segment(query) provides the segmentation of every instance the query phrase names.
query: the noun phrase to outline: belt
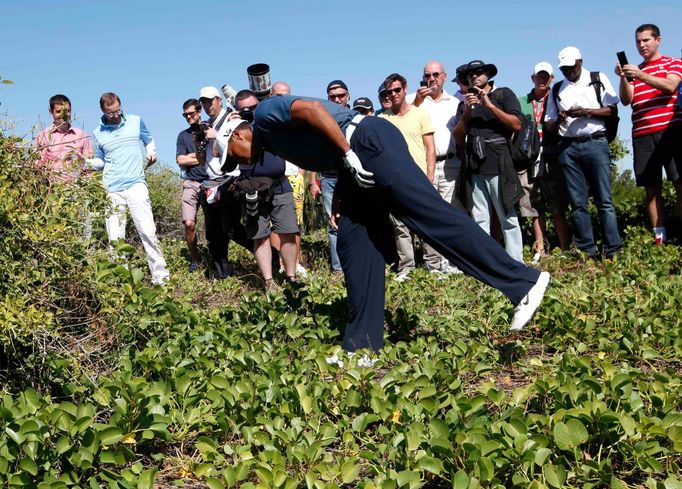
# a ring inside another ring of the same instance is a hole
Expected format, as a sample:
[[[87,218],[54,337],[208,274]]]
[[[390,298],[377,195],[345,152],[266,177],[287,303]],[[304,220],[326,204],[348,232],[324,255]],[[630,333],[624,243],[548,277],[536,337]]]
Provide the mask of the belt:
[[[455,157],[455,154],[453,153],[448,153],[445,155],[437,156],[436,159],[437,163],[438,162],[442,161]]]
[[[604,132],[597,132],[592,134],[583,136],[575,137],[563,137],[562,135],[561,139],[562,139],[574,142],[586,142],[595,139],[605,138],[606,136]]]
[[[355,130],[359,124],[361,120],[365,118],[365,115],[359,114],[358,114],[354,116],[346,129],[345,135],[348,142],[350,145],[350,140]]]

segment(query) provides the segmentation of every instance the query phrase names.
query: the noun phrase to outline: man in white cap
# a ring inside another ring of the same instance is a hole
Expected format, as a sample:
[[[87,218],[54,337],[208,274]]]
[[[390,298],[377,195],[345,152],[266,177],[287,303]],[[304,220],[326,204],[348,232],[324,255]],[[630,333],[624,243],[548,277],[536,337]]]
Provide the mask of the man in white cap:
[[[535,165],[529,169],[518,172],[520,182],[524,190],[524,195],[519,202],[520,213],[521,217],[531,218],[534,238],[532,263],[538,263],[546,253],[545,244],[547,240],[545,222],[543,211],[547,206],[552,214],[561,249],[565,251],[569,249],[570,245],[565,214],[568,208],[568,192],[566,188],[563,173],[556,157],[557,134],[544,132],[545,118],[551,83],[554,79],[552,64],[543,61],[535,65],[531,78],[534,86],[528,94],[519,98],[522,113],[535,123],[540,137],[542,150]]]
[[[617,113],[618,96],[604,73],[587,71],[583,67],[582,56],[578,48],[570,46],[560,50],[558,66],[565,78],[553,87],[546,112],[547,130],[559,133],[558,158],[563,170],[571,200],[574,225],[574,240],[577,248],[589,258],[597,258],[598,256],[588,205],[589,193],[593,193],[603,232],[603,255],[608,259],[614,258],[622,250],[622,241],[619,234],[616,213],[611,194],[610,171],[610,155],[606,119]]]
[[[201,164],[205,161],[209,180],[202,184],[201,202],[204,207],[207,243],[211,257],[214,277],[218,279],[223,279],[229,276],[231,272],[228,262],[228,250],[230,238],[250,250],[254,249],[251,241],[247,239],[244,227],[241,223],[241,205],[231,192],[227,192],[224,186],[221,193],[220,186],[226,180],[231,180],[239,176],[239,167],[230,172],[221,171],[219,144],[215,144],[217,138],[224,138],[224,127],[228,121],[229,111],[224,108],[221,93],[216,87],[209,86],[200,89],[199,100],[204,110],[209,117],[209,126],[205,134],[205,152],[197,151],[197,158]]]

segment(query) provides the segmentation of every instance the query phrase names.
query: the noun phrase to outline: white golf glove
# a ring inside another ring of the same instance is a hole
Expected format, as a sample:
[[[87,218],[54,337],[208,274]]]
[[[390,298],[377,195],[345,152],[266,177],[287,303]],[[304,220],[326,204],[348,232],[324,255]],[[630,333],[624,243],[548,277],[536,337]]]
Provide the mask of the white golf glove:
[[[351,173],[360,187],[367,188],[373,187],[375,183],[373,179],[373,173],[366,171],[363,167],[359,159],[352,149],[344,154],[343,161],[344,165]]]

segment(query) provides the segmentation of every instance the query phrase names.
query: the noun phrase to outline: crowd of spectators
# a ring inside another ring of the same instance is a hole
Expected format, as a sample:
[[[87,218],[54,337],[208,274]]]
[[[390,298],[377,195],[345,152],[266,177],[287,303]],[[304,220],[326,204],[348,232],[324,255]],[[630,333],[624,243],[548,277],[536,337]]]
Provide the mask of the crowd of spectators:
[[[348,85],[339,78],[326,85],[327,100],[364,116],[383,118],[398,129],[413,161],[447,204],[464,211],[486,232],[497,239],[512,259],[537,265],[550,250],[545,217],[551,217],[561,252],[578,254],[580,260],[616,258],[623,245],[612,197],[609,144],[620,105],[632,105],[634,170],[637,185],[644,187],[654,242],[664,245],[668,236],[662,202],[662,168],[675,187],[678,212],[682,213],[682,110],[679,97],[682,61],[660,53],[661,34],[654,24],[646,24],[635,29],[636,47],[643,60],[638,64],[617,64],[613,72],[617,78],[616,90],[606,71],[590,71],[579,48],[570,46],[560,50],[556,67],[563,77],[556,82],[553,64],[542,59],[528,70],[530,76],[529,93],[521,95],[494,83],[498,70],[495,64],[476,59],[459,65],[450,79],[442,61],[425,62],[419,86],[413,89],[404,75],[394,72],[380,82],[377,95],[379,110],[367,95],[352,100]],[[189,257],[188,272],[205,269],[214,279],[224,279],[233,273],[229,259],[229,242],[235,242],[253,253],[267,292],[278,291],[283,283],[304,279],[307,273],[300,249],[305,197],[321,199],[328,219],[329,267],[333,274],[345,273],[337,249],[339,210],[335,190],[344,167],[309,172],[273,152],[264,151],[256,164],[239,165],[227,172],[226,151],[228,144],[240,144],[240,125],[251,122],[259,105],[265,98],[291,95],[288,83],[274,82],[267,93],[245,90],[237,92],[205,86],[182,104],[182,115],[188,126],[178,133],[176,159],[182,176],[181,217]],[[99,101],[103,118],[90,136],[71,125],[71,102],[65,95],[53,95],[48,104],[54,123],[38,135],[39,164],[49,169],[53,183],[73,182],[85,171],[101,171],[110,204],[105,226],[110,243],[125,238],[126,215],[130,213],[147,256],[152,282],[161,285],[170,277],[156,233],[144,169],[156,160],[155,142],[141,117],[123,112],[118,95],[105,92]],[[418,241],[403,220],[392,213],[396,281],[407,280],[418,263]],[[424,268],[440,278],[463,271],[427,242],[422,240]],[[537,137],[540,149],[526,165],[515,159],[514,147],[523,143]],[[198,247],[198,212],[204,215],[206,241],[210,257],[203,265]],[[531,253],[525,257],[520,219],[531,219]],[[601,228],[601,250],[589,214],[589,197],[593,197]],[[457,90],[451,95],[444,87],[451,79]]]

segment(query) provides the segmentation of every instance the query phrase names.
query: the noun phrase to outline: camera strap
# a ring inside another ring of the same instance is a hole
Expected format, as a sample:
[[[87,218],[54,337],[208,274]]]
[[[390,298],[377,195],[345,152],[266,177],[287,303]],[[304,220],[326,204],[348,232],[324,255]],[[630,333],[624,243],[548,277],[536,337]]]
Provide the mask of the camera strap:
[[[212,125],[213,128],[217,131],[218,131],[224,122],[228,115],[229,115],[230,111],[226,110],[225,109],[225,114],[221,117],[215,125]]]

